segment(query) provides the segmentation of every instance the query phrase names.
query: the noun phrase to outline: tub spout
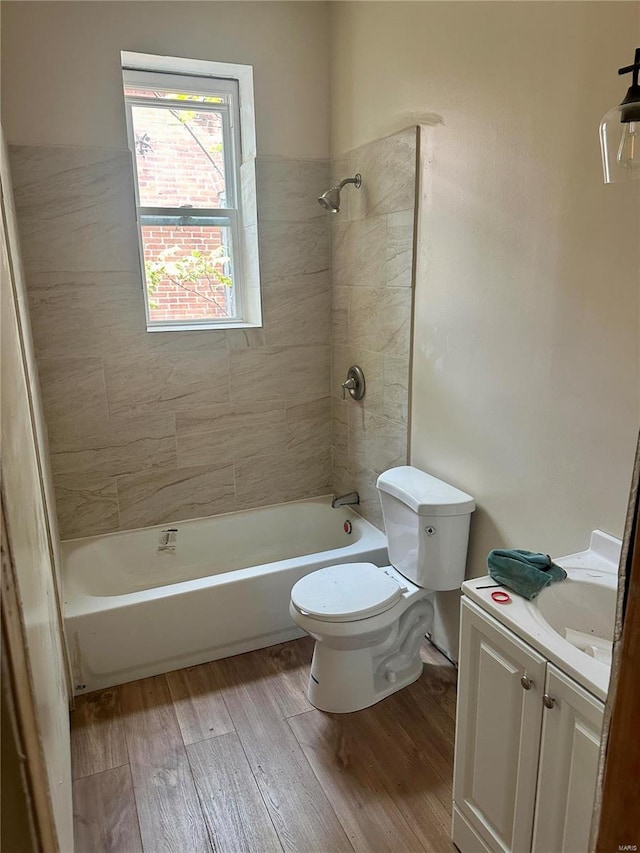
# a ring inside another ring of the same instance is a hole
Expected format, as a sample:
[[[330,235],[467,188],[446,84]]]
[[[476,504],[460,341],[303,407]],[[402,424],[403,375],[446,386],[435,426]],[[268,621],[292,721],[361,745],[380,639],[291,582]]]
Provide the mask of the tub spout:
[[[346,505],[356,505],[360,503],[359,493],[355,491],[341,496],[334,496],[332,503],[332,507],[335,508]]]

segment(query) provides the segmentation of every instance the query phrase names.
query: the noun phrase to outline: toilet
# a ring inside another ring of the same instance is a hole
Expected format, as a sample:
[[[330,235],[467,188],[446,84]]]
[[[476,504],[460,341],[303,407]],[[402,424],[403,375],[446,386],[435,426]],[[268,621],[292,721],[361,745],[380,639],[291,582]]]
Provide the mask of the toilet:
[[[400,466],[384,472],[377,481],[388,543],[390,565],[382,568],[370,563],[349,563],[323,568],[303,577],[291,590],[290,613],[294,621],[316,640],[311,667],[308,691],[308,699],[317,709],[338,713],[351,712],[370,706],[419,678],[422,671],[420,648],[425,634],[433,623],[433,592],[460,588],[464,578],[471,514],[475,508],[475,501],[470,495],[412,466]]]

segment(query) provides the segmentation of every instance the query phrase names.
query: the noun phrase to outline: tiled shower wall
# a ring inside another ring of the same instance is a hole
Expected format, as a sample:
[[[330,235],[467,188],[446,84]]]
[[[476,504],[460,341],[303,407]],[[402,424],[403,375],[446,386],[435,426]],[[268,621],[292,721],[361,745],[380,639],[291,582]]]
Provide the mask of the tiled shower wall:
[[[339,214],[332,217],[332,331],[333,487],[335,492],[342,493],[357,489],[361,499],[360,512],[379,528],[383,525],[376,485],[377,475],[390,467],[406,464],[408,451],[409,385],[412,312],[415,202],[416,198],[418,128],[411,128],[385,139],[368,144],[332,161],[332,177],[337,180],[359,172],[362,176],[361,190],[348,185],[342,193],[343,205]],[[358,364],[365,373],[366,391],[364,399],[358,403],[350,397],[342,399],[341,385],[351,364]]]
[[[330,244],[328,218],[314,200],[329,185],[328,161],[258,160],[257,168],[264,325],[263,329],[169,333],[146,333],[134,213],[131,160],[129,151],[73,147],[12,146],[11,162],[36,350],[48,429],[59,522],[63,538],[80,537],[329,493],[331,481],[330,320]]]

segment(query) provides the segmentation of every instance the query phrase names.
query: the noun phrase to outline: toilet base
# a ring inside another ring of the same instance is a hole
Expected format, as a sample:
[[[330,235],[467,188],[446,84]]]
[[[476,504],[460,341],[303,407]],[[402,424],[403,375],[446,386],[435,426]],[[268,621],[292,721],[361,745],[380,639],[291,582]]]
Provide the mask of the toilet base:
[[[400,671],[396,673],[396,680],[390,683],[383,674],[377,673],[371,648],[353,649],[348,650],[332,648],[321,642],[316,642],[311,666],[308,691],[307,695],[312,705],[320,710],[335,713],[345,713],[357,711],[375,704],[395,692],[417,680],[422,673],[423,665],[419,655]]]

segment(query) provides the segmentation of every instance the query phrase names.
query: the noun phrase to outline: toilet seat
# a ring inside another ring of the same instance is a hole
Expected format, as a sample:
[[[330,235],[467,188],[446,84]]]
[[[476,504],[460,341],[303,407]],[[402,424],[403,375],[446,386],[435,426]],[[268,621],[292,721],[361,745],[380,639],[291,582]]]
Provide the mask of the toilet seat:
[[[380,568],[371,563],[349,563],[324,568],[311,573],[300,580],[292,587],[291,600],[296,609],[320,621],[331,622],[349,622],[368,618],[379,614],[391,608],[402,596],[402,591],[398,583]]]

